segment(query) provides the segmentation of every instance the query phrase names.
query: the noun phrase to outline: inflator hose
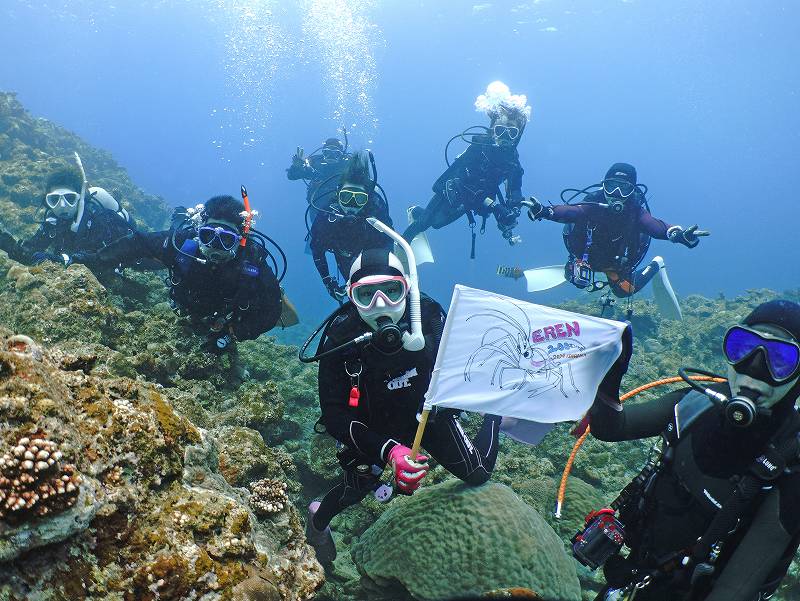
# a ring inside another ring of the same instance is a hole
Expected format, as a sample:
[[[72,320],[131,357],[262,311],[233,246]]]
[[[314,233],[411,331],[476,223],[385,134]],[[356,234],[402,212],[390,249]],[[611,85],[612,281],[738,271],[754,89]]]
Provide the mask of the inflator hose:
[[[567,481],[574,463],[575,458],[579,450],[590,432],[590,426],[587,425],[586,430],[576,441],[564,468],[560,482],[554,514],[554,517],[560,518],[565,496]],[[651,382],[642,386],[636,388],[624,394],[620,398],[621,403],[640,393],[655,387],[679,382],[686,381],[683,376],[677,376]],[[712,375],[693,376],[688,379],[695,381],[726,382],[725,378],[719,377]]]

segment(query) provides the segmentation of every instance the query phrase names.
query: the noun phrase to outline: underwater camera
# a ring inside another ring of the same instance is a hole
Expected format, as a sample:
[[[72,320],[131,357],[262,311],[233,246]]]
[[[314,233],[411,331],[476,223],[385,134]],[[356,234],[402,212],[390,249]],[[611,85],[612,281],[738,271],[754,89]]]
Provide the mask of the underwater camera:
[[[590,266],[586,261],[575,258],[567,263],[566,270],[566,279],[579,288],[586,288],[592,284],[593,276],[593,271]]]
[[[624,526],[616,517],[613,509],[606,508],[591,512],[586,516],[586,526],[571,539],[573,556],[582,564],[593,570],[605,564],[608,559],[619,552],[624,543]]]

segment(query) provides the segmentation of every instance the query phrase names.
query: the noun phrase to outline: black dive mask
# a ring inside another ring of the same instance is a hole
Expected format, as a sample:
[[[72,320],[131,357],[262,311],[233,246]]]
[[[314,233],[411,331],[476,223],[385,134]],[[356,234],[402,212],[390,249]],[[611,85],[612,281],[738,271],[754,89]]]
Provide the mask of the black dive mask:
[[[388,355],[398,353],[403,347],[403,330],[388,317],[382,316],[377,319],[377,328],[374,332],[370,343],[380,352]]]

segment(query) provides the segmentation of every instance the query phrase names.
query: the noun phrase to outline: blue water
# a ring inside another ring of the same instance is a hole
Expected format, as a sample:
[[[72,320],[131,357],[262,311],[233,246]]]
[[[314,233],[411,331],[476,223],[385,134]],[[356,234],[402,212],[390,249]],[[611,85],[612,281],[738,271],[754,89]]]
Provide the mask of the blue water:
[[[303,253],[305,191],[301,182],[287,182],[284,172],[297,145],[310,151],[344,123],[351,129],[351,147],[373,149],[395,221],[404,226],[406,205],[428,202],[431,184],[444,168],[443,147],[448,138],[469,125],[487,123],[472,104],[489,82],[499,79],[527,97],[534,114],[519,147],[525,174],[522,192],[555,201],[560,189],[596,183],[612,161],[632,162],[651,191],[653,214],[675,224],[700,224],[713,232],[695,251],[656,240],[650,251],[665,256],[677,293],[732,294],[755,287],[796,288],[800,271],[796,262],[800,145],[799,2],[600,1],[596,0],[507,2],[306,0],[291,2],[252,0],[118,2],[5,0],[0,8],[0,89],[14,90],[33,114],[51,119],[111,152],[141,187],[176,204],[194,204],[220,193],[235,194],[244,182],[261,217],[258,225],[283,244],[291,263],[285,286],[303,314],[317,316],[332,308],[309,257]],[[478,259],[469,261],[469,234],[464,220],[429,235],[438,263],[421,268],[423,289],[445,302],[455,281],[545,302],[582,294],[565,286],[543,296],[527,296],[523,284],[494,276],[498,263],[528,267],[561,263],[565,256],[558,224],[525,220],[519,229],[525,244],[511,249],[500,237],[492,220],[477,243]]]

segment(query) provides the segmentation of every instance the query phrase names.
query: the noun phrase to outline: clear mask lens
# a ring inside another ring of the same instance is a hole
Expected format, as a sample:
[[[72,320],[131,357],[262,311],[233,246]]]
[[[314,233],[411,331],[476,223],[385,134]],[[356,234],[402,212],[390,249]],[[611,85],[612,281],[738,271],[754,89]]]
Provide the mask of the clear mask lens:
[[[496,138],[500,139],[505,138],[511,140],[516,140],[519,135],[520,131],[519,127],[512,126],[498,125],[493,126],[493,133]]]
[[[613,179],[607,179],[602,182],[603,191],[606,195],[626,199],[634,193],[636,186],[628,181]]]
[[[57,193],[59,192],[51,192],[46,195],[45,200],[47,205],[50,209],[54,209],[63,201],[69,208],[75,207],[80,197],[80,194],[73,192]]]
[[[338,192],[338,201],[341,206],[346,207],[363,207],[369,201],[369,195],[367,192],[357,191],[347,189],[343,189]]]
[[[378,298],[382,297],[387,304],[393,305],[397,305],[405,299],[407,292],[407,287],[403,278],[399,277],[393,277],[393,278],[378,282],[359,284],[354,285],[352,291],[352,300],[358,306],[365,309],[371,308],[376,303]]]
[[[328,148],[323,148],[321,152],[323,157],[327,161],[337,161],[341,159],[343,155],[342,151],[338,149]]]

